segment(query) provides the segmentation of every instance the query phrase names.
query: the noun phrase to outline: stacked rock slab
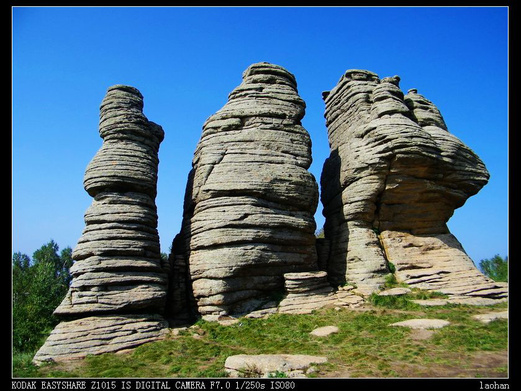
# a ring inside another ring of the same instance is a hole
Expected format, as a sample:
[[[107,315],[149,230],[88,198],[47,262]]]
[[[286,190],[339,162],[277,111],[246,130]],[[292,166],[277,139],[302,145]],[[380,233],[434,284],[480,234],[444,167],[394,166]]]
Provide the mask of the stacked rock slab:
[[[288,273],[284,274],[285,282],[285,286],[287,294],[284,298],[278,305],[277,311],[280,313],[293,314],[304,314],[311,313],[315,310],[326,307],[345,307],[354,308],[360,306],[364,301],[362,297],[353,293],[353,286],[345,286],[335,291],[331,286],[328,280],[327,272],[323,271],[306,272]]]
[[[35,357],[36,362],[82,357],[87,355],[115,351],[134,346],[160,337],[168,325],[160,315],[164,310],[167,287],[167,271],[161,262],[155,201],[158,164],[158,152],[164,133],[160,126],[148,120],[143,113],[143,97],[137,89],[128,86],[116,85],[109,88],[101,106],[99,131],[103,141],[102,146],[87,167],[84,178],[84,188],[94,199],[85,214],[85,228],[72,255],[75,262],[71,268],[72,282],[67,295],[54,313],[65,320],[57,326]]]
[[[283,313],[295,313],[299,314],[306,313],[310,313],[314,310],[330,305],[334,305],[337,299],[331,286],[328,281],[326,271],[316,271],[312,272],[288,273],[284,274],[285,282],[285,287],[287,294],[279,304],[278,312]]]
[[[492,281],[478,271],[457,240],[449,231],[446,224],[456,208],[461,207],[469,197],[477,193],[488,182],[489,174],[478,156],[448,131],[440,112],[432,103],[412,89],[405,97],[399,86],[400,77],[396,76],[382,79],[372,72],[361,70],[349,70],[344,74],[335,88],[323,94],[326,106],[325,114],[331,153],[325,163],[321,180],[323,211],[325,218],[325,235],[330,244],[327,268],[332,283],[340,284],[350,280],[361,292],[369,293],[381,286],[388,271],[388,261],[395,265],[397,279],[414,287],[439,291],[454,295],[471,295],[501,297],[506,296],[506,287]]]
[[[317,270],[314,212],[318,201],[318,187],[312,174],[307,170],[311,163],[311,142],[308,133],[300,124],[305,112],[305,103],[298,95],[295,77],[282,67],[267,63],[255,63],[245,70],[242,83],[230,93],[228,103],[205,122],[201,138],[196,149],[186,192],[182,230],[173,243],[173,269],[186,272],[173,274],[172,304],[175,313],[192,303],[198,313],[206,317],[245,313],[249,312],[275,292],[284,292],[284,273],[302,271]]]

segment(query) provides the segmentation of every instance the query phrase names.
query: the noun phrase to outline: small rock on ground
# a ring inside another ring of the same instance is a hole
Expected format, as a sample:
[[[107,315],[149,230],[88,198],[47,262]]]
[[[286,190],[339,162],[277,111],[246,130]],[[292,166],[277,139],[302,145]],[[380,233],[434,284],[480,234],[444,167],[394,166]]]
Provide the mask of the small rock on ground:
[[[423,306],[441,306],[445,305],[449,303],[449,299],[424,299],[420,300],[412,300],[413,303]]]
[[[473,318],[486,324],[487,324],[497,319],[508,319],[508,311],[504,311],[500,312],[494,312],[476,315],[473,316]]]
[[[310,364],[319,364],[328,362],[326,357],[303,355],[273,354],[262,354],[260,355],[236,355],[228,357],[225,362],[225,371],[232,377],[267,377],[271,374],[282,373],[289,377],[306,377],[306,374],[316,370]]]
[[[411,292],[412,292],[412,290],[408,288],[400,287],[395,287],[397,288],[393,288],[379,292],[377,296],[399,296],[407,294]]]
[[[412,329],[436,329],[444,327],[450,324],[450,322],[445,320],[439,319],[410,319],[408,320],[394,323],[389,326],[408,327]]]
[[[328,336],[335,333],[338,333],[339,331],[338,327],[334,326],[323,326],[325,327],[321,327],[317,328],[310,332],[310,334],[319,337],[323,337]]]
[[[445,299],[432,299],[416,300],[412,300],[412,302],[422,306],[441,306],[449,304],[474,305],[477,306],[481,306],[494,305],[509,300],[506,298],[494,299],[482,297],[465,297],[458,296]]]

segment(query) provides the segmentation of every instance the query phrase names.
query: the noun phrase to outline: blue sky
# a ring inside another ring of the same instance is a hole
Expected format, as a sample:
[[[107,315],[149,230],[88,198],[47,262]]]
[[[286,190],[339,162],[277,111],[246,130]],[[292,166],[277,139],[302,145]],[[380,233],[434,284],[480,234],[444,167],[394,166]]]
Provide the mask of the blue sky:
[[[226,103],[228,94],[241,82],[241,74],[252,62],[267,61],[283,66],[296,76],[299,92],[307,105],[303,123],[313,141],[313,163],[310,170],[319,181],[322,164],[329,154],[321,92],[333,88],[346,69],[369,69],[382,77],[399,75],[403,92],[413,87],[439,107],[450,131],[468,145],[482,158],[491,174],[490,183],[454,214],[448,225],[474,261],[508,253],[508,8],[504,7],[367,7],[281,7],[243,8],[221,7],[200,8],[156,7],[13,7],[12,12],[12,116],[12,249],[29,255],[52,238],[62,248],[76,245],[84,227],[83,214],[92,201],[81,185],[85,168],[103,142],[98,133],[99,106],[107,88],[114,84],[129,84],[139,89],[145,97],[145,116],[164,127],[166,139],[161,143],[157,202],[162,252],[168,252],[172,240],[180,228],[186,180],[204,121]],[[320,228],[324,221],[320,204],[315,215]]]

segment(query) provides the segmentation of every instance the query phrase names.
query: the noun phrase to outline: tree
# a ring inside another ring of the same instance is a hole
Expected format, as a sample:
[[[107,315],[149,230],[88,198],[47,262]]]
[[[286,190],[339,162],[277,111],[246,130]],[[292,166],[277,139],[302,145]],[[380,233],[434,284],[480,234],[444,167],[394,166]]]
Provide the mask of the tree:
[[[37,348],[46,332],[57,324],[58,320],[53,316],[53,312],[63,299],[67,292],[71,278],[69,270],[72,265],[72,249],[68,247],[64,249],[58,254],[59,247],[53,240],[34,252],[32,262],[27,255],[18,252],[13,255],[12,266],[13,286],[13,348],[18,351],[31,351]]]
[[[506,282],[508,279],[508,257],[503,258],[496,254],[493,258],[489,259],[485,259],[480,261],[479,266],[483,273],[495,281],[500,282]]]
[[[71,278],[69,270],[73,263],[72,256],[72,249],[69,247],[65,248],[58,256],[59,247],[52,239],[49,243],[43,246],[33,254],[33,260],[34,266],[45,265],[50,268],[50,273],[49,277],[56,280],[59,284],[58,285],[63,289],[64,284],[68,288]]]

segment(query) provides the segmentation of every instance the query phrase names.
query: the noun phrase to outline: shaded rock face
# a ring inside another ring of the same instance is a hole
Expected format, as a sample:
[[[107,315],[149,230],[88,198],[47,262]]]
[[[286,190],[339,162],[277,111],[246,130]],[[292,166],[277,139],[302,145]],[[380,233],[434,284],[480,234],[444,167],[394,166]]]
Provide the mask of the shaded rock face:
[[[359,291],[369,293],[381,286],[388,272],[388,262],[395,264],[397,280],[425,289],[444,290],[448,293],[468,294],[479,285],[488,289],[495,289],[492,282],[478,271],[457,240],[449,231],[446,224],[456,208],[461,207],[469,197],[475,194],[487,183],[489,175],[482,161],[458,139],[449,133],[437,107],[413,89],[405,96],[399,86],[399,76],[381,79],[374,73],[362,70],[348,70],[332,91],[323,93],[326,106],[325,115],[331,151],[330,157],[325,162],[321,179],[323,211],[326,221],[324,229],[329,248],[327,269],[331,283],[338,284],[350,281],[356,284]]]
[[[68,321],[60,323],[36,356],[35,361],[99,353],[135,345],[159,336],[166,323],[159,315],[163,312],[166,300],[167,286],[167,271],[161,261],[155,200],[158,164],[158,148],[165,134],[160,126],[148,120],[143,113],[143,97],[137,89],[128,86],[116,85],[109,88],[101,106],[99,131],[103,141],[102,146],[87,167],[84,178],[84,189],[95,199],[85,213],[85,228],[72,255],[75,262],[71,268],[72,280],[70,288],[65,298],[54,313]],[[93,338],[86,342],[85,335],[94,333],[98,329],[106,330],[100,339]],[[146,319],[146,324],[139,324],[140,319]]]
[[[173,267],[171,291],[172,310],[175,314],[190,306],[202,315],[223,315],[248,312],[274,292],[284,292],[284,273],[317,269],[314,214],[318,200],[318,189],[314,177],[307,170],[311,163],[311,141],[307,132],[301,125],[306,103],[298,95],[295,77],[282,67],[266,63],[258,63],[250,66],[243,74],[243,82],[230,93],[227,104],[205,122],[201,138],[196,149],[186,191],[182,231],[174,241],[171,257]]]

